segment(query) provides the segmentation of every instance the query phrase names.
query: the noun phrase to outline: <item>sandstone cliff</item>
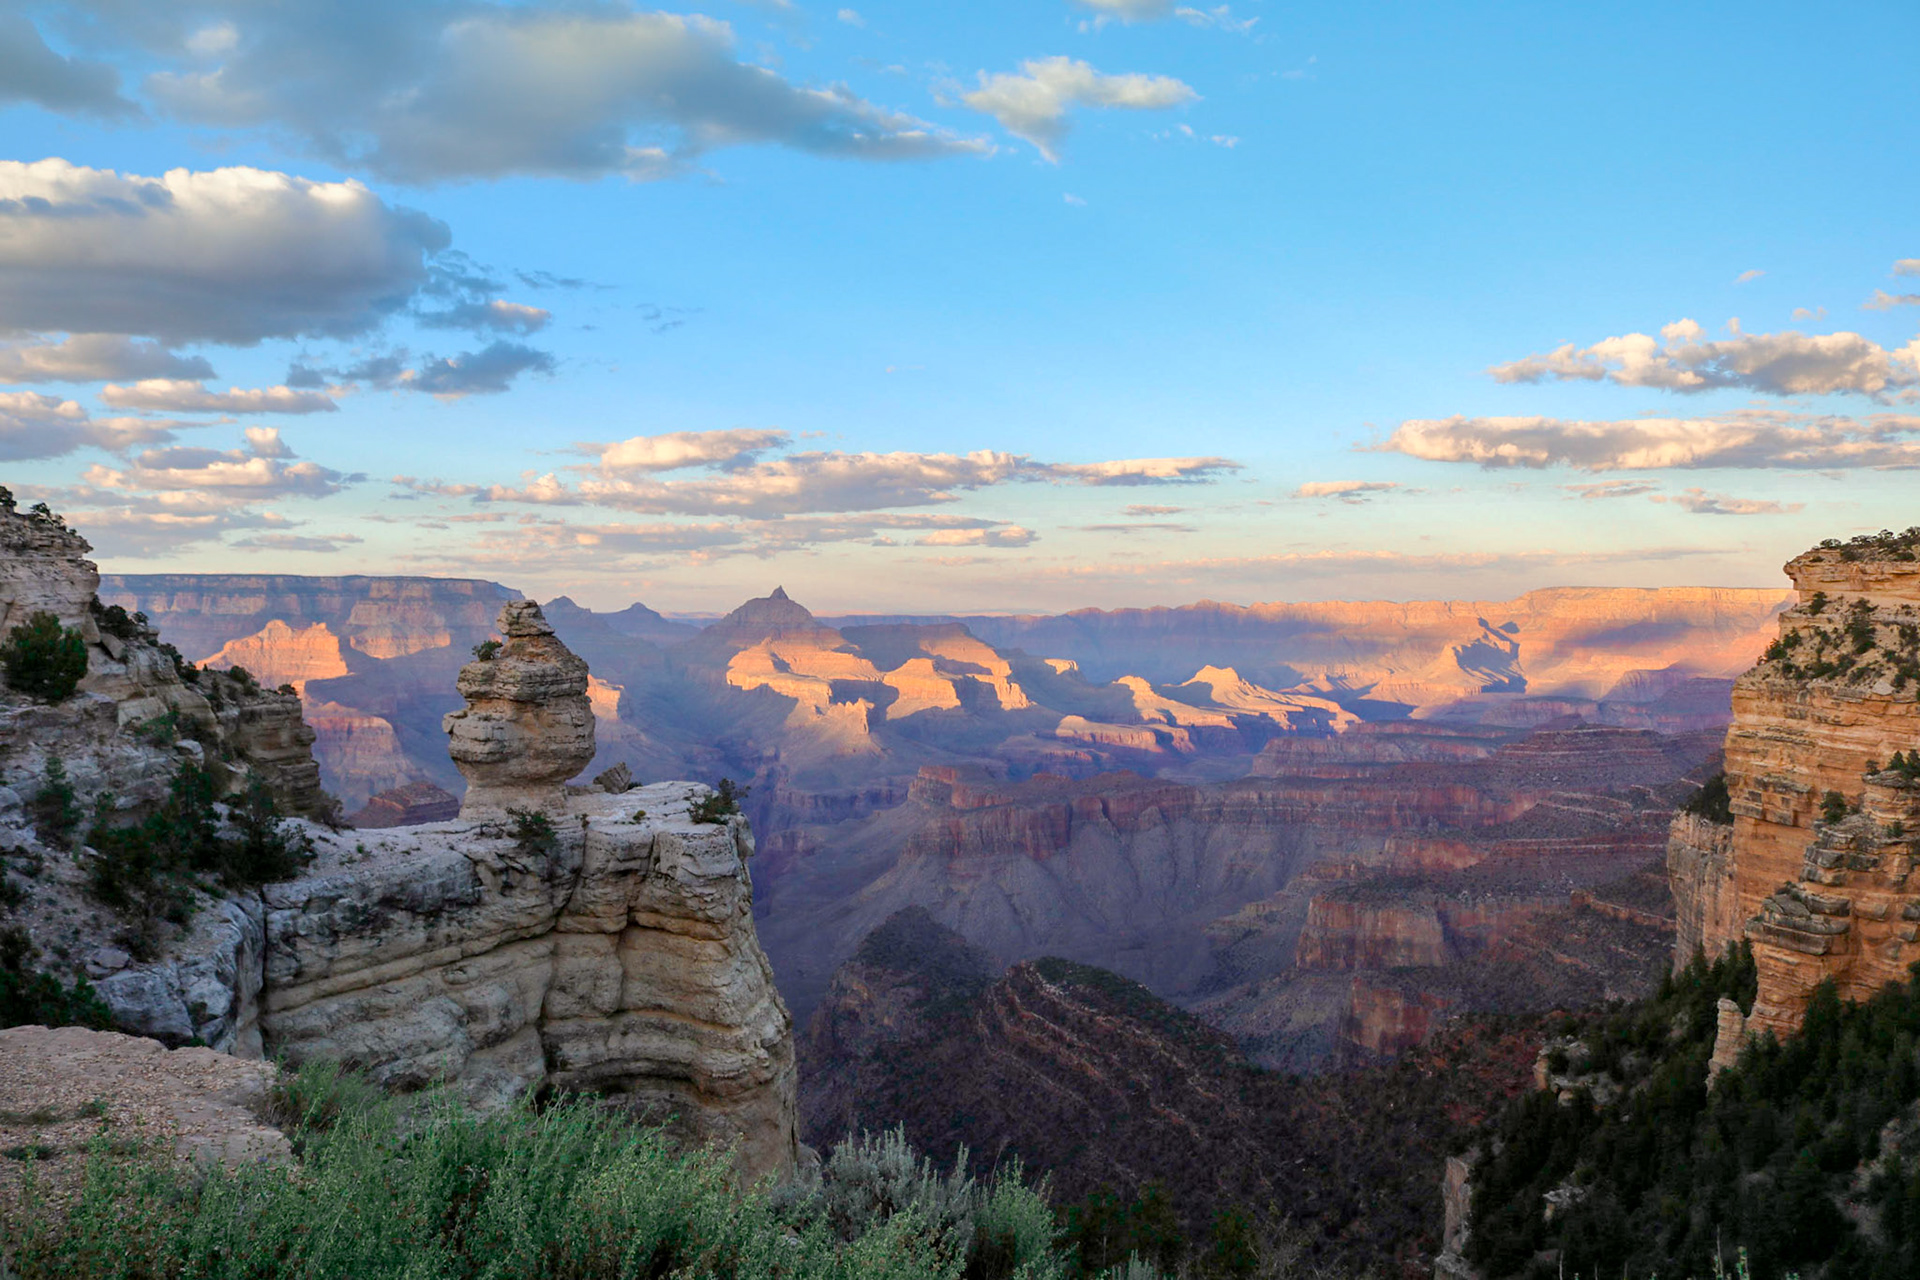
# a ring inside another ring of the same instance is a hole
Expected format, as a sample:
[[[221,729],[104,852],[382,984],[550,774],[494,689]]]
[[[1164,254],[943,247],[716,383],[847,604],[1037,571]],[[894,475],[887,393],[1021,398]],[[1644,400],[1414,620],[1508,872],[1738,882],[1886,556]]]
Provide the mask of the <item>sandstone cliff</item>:
[[[1910,775],[1877,771],[1895,756],[1920,750],[1920,531],[1823,544],[1786,565],[1799,601],[1781,617],[1778,640],[1733,689],[1734,722],[1726,738],[1726,775],[1733,819],[1727,856],[1688,854],[1696,838],[1675,830],[1686,911],[1681,930],[1712,953],[1742,937],[1752,942],[1760,978],[1751,1029],[1784,1032],[1797,1027],[1813,985],[1832,976],[1845,998],[1864,998],[1920,960],[1920,886],[1908,885],[1920,829],[1920,789]]]
[[[80,633],[86,645],[87,670],[75,695],[51,705],[0,686],[0,799],[0,818],[18,816],[22,798],[38,790],[49,756],[61,759],[84,806],[109,793],[122,810],[148,805],[160,798],[182,757],[200,761],[216,774],[224,791],[239,791],[254,777],[266,783],[286,812],[315,814],[328,806],[309,749],[314,737],[303,721],[298,697],[181,662],[143,619],[104,611],[96,594],[100,581],[87,541],[54,516],[0,510],[0,636],[44,611]]]
[[[593,789],[562,786],[595,752],[585,664],[560,644],[531,602],[508,601],[497,622],[506,644],[462,674],[467,711],[448,719],[454,751],[473,784],[460,818],[374,833],[292,824],[314,858],[294,879],[221,895],[181,885],[185,926],[164,935],[157,957],[113,945],[117,921],[86,890],[89,828],[82,824],[72,850],[42,839],[24,813],[50,746],[64,752],[82,802],[108,789],[135,808],[159,798],[184,757],[203,761],[238,783],[260,776],[298,810],[318,780],[296,696],[179,663],[138,623],[94,611],[85,543],[51,519],[7,518],[0,605],[13,617],[49,608],[86,634],[90,669],[78,695],[51,707],[0,689],[0,756],[10,788],[0,788],[0,860],[15,853],[35,872],[17,917],[38,944],[84,968],[123,1028],[176,1045],[196,1040],[244,1058],[341,1058],[400,1088],[444,1080],[484,1105],[547,1088],[602,1092],[698,1141],[733,1146],[748,1177],[785,1174],[797,1154],[791,1024],[752,926],[751,832],[742,816],[694,812],[709,790],[686,782],[632,788],[619,770]]]

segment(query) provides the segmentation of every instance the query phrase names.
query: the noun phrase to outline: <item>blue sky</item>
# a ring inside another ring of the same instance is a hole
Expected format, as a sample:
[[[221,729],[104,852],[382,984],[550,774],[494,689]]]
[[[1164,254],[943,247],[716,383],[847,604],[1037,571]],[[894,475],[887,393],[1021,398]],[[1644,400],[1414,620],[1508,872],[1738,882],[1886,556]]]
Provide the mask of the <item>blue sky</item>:
[[[1910,58],[1920,27],[1913,5],[1318,5],[1068,0],[976,5],[721,3],[682,11],[598,4],[0,2],[0,477],[71,514],[111,570],[474,574],[599,605],[721,610],[778,582],[821,611],[1051,609],[1229,599],[1500,597],[1549,584],[1775,585],[1780,562],[1819,538],[1920,522],[1920,244]]]

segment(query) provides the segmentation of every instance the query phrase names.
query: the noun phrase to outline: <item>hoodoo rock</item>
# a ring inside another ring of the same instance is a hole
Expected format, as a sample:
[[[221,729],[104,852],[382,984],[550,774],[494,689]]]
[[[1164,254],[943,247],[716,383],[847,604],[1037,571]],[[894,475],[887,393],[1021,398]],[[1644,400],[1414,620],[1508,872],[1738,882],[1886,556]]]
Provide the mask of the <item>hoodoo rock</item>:
[[[1831,977],[1843,999],[1864,999],[1920,961],[1920,883],[1910,879],[1920,847],[1920,769],[1883,767],[1920,750],[1920,529],[1823,544],[1787,564],[1799,601],[1781,616],[1779,639],[1733,689],[1734,720],[1726,738],[1726,776],[1733,822],[1728,856],[1687,856],[1699,835],[1676,830],[1676,898],[1682,902],[1682,935],[1698,938],[1710,956],[1743,937],[1752,943],[1759,991],[1745,1030],[1782,1034],[1798,1029],[1815,985]]]
[[[594,716],[588,695],[588,665],[564,646],[534,601],[511,601],[503,605],[496,625],[505,642],[490,656],[478,658],[461,669],[456,686],[469,705],[463,710],[449,713],[442,724],[450,739],[449,754],[469,784],[461,813],[468,818],[499,816],[512,807],[555,812],[564,807],[564,783],[591,763],[596,749]]]

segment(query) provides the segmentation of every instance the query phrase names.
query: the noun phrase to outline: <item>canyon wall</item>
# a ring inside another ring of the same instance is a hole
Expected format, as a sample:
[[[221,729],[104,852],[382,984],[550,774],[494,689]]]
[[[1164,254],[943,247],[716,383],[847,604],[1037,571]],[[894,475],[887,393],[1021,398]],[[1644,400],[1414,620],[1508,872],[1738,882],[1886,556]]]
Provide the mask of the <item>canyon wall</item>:
[[[1780,618],[1779,639],[1756,666],[1736,681],[1725,754],[1732,823],[1723,860],[1712,844],[1676,827],[1676,882],[1687,905],[1681,930],[1713,952],[1743,937],[1753,944],[1760,991],[1749,1026],[1784,1033],[1798,1026],[1813,986],[1831,976],[1845,999],[1864,999],[1920,959],[1920,885],[1909,885],[1920,828],[1920,788],[1913,772],[1886,770],[1885,765],[1920,750],[1920,531],[1823,544],[1786,565],[1799,601]]]

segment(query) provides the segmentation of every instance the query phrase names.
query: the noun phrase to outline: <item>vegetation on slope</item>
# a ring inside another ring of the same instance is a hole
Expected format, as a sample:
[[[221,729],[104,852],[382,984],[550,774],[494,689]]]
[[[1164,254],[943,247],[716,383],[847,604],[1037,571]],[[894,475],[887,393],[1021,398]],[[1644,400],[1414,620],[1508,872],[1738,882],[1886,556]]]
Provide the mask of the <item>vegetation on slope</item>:
[[[1053,1280],[1066,1274],[1044,1198],[1011,1167],[980,1183],[960,1171],[940,1174],[895,1137],[858,1139],[834,1151],[816,1181],[782,1190],[738,1188],[724,1153],[676,1151],[656,1129],[639,1126],[598,1102],[578,1099],[482,1116],[443,1093],[391,1100],[356,1076],[323,1065],[306,1069],[278,1090],[278,1106],[300,1156],[297,1165],[195,1170],[134,1135],[107,1131],[88,1150],[81,1194],[66,1210],[32,1198],[0,1218],[0,1251],[16,1280],[182,1280],[278,1276],[353,1277],[357,1280],[577,1280],[679,1276],[870,1280]]]
[[[1307,1079],[1252,1066],[1221,1034],[1137,984],[1104,970],[1054,958],[1017,966],[996,981],[982,981],[974,965],[938,945],[945,931],[923,927],[918,948],[890,924],[885,948],[862,946],[862,964],[898,964],[922,993],[914,1018],[889,1022],[909,1029],[866,1045],[856,1060],[804,1062],[808,1073],[832,1072],[853,1094],[828,1122],[900,1125],[913,1145],[944,1161],[967,1149],[1046,1172],[1063,1203],[1063,1225],[1076,1255],[1094,1271],[1138,1251],[1159,1267],[1205,1268],[1208,1275],[1264,1274],[1282,1263],[1394,1272],[1429,1259],[1440,1245],[1439,1171],[1449,1150],[1529,1083],[1542,1023],[1537,1019],[1465,1019],[1391,1065]],[[829,1142],[835,1134],[809,1114],[811,1140]]]
[[[1742,949],[1709,966],[1699,959],[1649,1000],[1581,1020],[1553,1064],[1572,1073],[1565,1103],[1552,1090],[1527,1094],[1481,1135],[1488,1154],[1474,1172],[1474,1230],[1467,1254],[1491,1277],[1614,1274],[1702,1275],[1733,1264],[1736,1246],[1745,1247],[1756,1275],[1801,1274],[1881,1280],[1920,1275],[1920,982],[1895,983],[1864,1004],[1842,1004],[1829,983],[1815,992],[1802,1033],[1782,1043],[1764,1037],[1706,1087],[1720,997],[1750,1006],[1755,987],[1752,960]]]

